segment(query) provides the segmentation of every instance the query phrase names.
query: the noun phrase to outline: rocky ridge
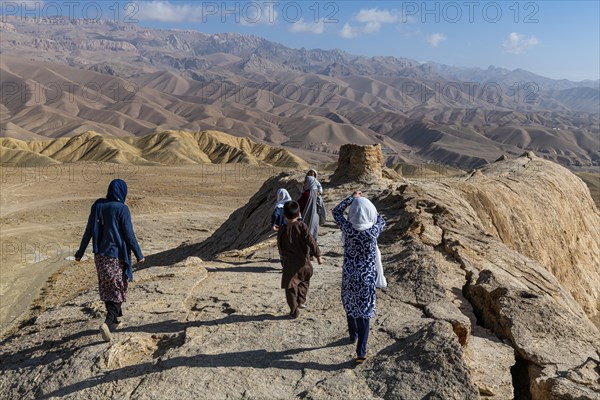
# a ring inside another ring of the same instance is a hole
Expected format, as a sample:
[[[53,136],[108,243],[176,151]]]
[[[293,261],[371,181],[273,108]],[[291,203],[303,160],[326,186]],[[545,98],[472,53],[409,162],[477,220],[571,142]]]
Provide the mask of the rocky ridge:
[[[328,209],[357,188],[362,189],[386,219],[387,226],[379,241],[389,287],[378,293],[378,315],[373,321],[367,363],[352,369],[352,347],[346,344],[345,321],[339,295],[342,257],[339,232],[331,222],[320,229],[319,240],[327,260],[324,266],[316,267],[307,310],[298,321],[286,320],[284,299],[278,285],[280,268],[268,229],[227,241],[223,240],[267,224],[277,187],[298,188],[304,173],[279,175],[270,179],[246,206],[237,211],[202,245],[191,244],[148,258],[149,264],[139,272],[127,306],[127,321],[112,343],[100,343],[96,328],[102,306],[92,289],[59,306],[42,312],[19,332],[4,340],[0,368],[0,390],[18,397],[104,398],[108,396],[130,398],[199,397],[260,399],[264,398],[465,399],[489,398],[596,399],[600,396],[599,363],[600,334],[589,318],[598,313],[598,244],[593,240],[600,224],[600,216],[584,184],[567,170],[530,153],[518,158],[500,161],[459,177],[414,180],[384,178],[372,184],[332,184],[324,177],[325,202]],[[569,260],[559,257],[568,246]],[[544,230],[545,223],[562,231]],[[554,212],[552,224],[548,224],[548,213]]]

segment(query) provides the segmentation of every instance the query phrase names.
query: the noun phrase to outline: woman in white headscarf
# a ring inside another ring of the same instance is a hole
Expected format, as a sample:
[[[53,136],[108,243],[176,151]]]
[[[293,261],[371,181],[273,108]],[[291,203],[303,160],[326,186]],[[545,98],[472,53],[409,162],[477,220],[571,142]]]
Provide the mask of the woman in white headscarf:
[[[321,184],[318,179],[318,175],[316,170],[311,169],[307,172],[306,177],[313,177],[315,180],[314,186],[317,192],[317,213],[319,220],[318,225],[324,225],[326,221],[326,213],[323,198],[323,189]]]
[[[279,188],[277,192],[277,200],[274,211],[273,211],[271,219],[271,223],[273,231],[278,231],[281,226],[286,224],[287,221],[283,213],[283,208],[284,204],[288,201],[293,201],[287,190],[283,188]]]
[[[317,191],[319,196],[322,196],[323,192],[322,186],[319,180],[318,179],[318,174],[316,170],[315,169],[311,169],[307,172],[306,176],[310,176],[314,177],[316,181]]]
[[[376,290],[377,270],[376,266],[378,257],[377,240],[385,225],[383,218],[378,214],[374,205],[359,192],[355,192],[353,195],[349,196],[333,209],[332,213],[335,220],[342,232],[344,240],[344,255],[342,285],[342,300],[347,316],[350,340],[357,343],[357,364],[363,363],[366,358],[366,349],[369,331],[369,324],[376,311]],[[350,205],[348,220],[344,216],[344,211]]]

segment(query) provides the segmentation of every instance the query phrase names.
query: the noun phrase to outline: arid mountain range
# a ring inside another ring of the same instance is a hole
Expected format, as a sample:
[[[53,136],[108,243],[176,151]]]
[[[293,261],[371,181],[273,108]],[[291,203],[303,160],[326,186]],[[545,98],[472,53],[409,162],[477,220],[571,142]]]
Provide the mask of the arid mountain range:
[[[388,163],[433,161],[468,169],[494,160],[504,153],[521,154],[526,149],[567,166],[594,166],[600,164],[600,92],[597,81],[575,82],[549,79],[523,70],[461,68],[392,57],[362,57],[335,50],[293,49],[258,37],[227,33],[214,35],[193,31],[151,29],[125,23],[6,18],[0,25],[1,72],[0,136],[29,140],[73,136],[88,131],[123,137],[140,136],[171,129],[189,131],[217,130],[271,145],[284,146],[310,162],[331,162],[340,144],[381,144]]]
[[[173,131],[164,131],[139,137],[129,137],[121,138],[99,134],[94,132],[86,132],[75,136],[48,140],[34,140],[27,142],[12,138],[0,138],[0,147],[2,151],[2,159],[0,165],[38,166],[74,162],[106,162],[141,165],[177,165],[237,163],[299,169],[308,168],[307,163],[287,150],[253,142],[247,138],[236,137],[216,131],[189,132]]]

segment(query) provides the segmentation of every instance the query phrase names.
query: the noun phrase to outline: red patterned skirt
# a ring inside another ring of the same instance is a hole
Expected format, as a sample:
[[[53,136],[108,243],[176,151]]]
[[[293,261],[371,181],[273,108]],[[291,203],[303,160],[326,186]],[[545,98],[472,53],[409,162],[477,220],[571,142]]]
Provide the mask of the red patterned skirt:
[[[96,254],[94,258],[97,271],[100,297],[102,301],[109,301],[119,303],[125,302],[127,296],[128,282],[123,272],[124,262],[116,258],[101,256]]]

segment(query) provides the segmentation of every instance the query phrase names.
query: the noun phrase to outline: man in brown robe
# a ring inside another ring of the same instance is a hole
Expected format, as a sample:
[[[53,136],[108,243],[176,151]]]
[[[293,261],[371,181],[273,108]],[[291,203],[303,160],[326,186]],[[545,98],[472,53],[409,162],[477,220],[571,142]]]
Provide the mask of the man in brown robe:
[[[289,201],[284,204],[284,215],[287,220],[287,224],[280,228],[277,238],[278,249],[283,263],[283,270],[281,287],[285,289],[287,302],[290,308],[290,316],[295,319],[299,314],[299,308],[303,308],[306,302],[306,298],[313,272],[313,268],[310,259],[310,253],[316,254],[318,264],[322,264],[321,252],[316,242],[309,232],[308,226],[303,222],[298,220],[300,212],[300,208],[297,202],[293,201]]]

